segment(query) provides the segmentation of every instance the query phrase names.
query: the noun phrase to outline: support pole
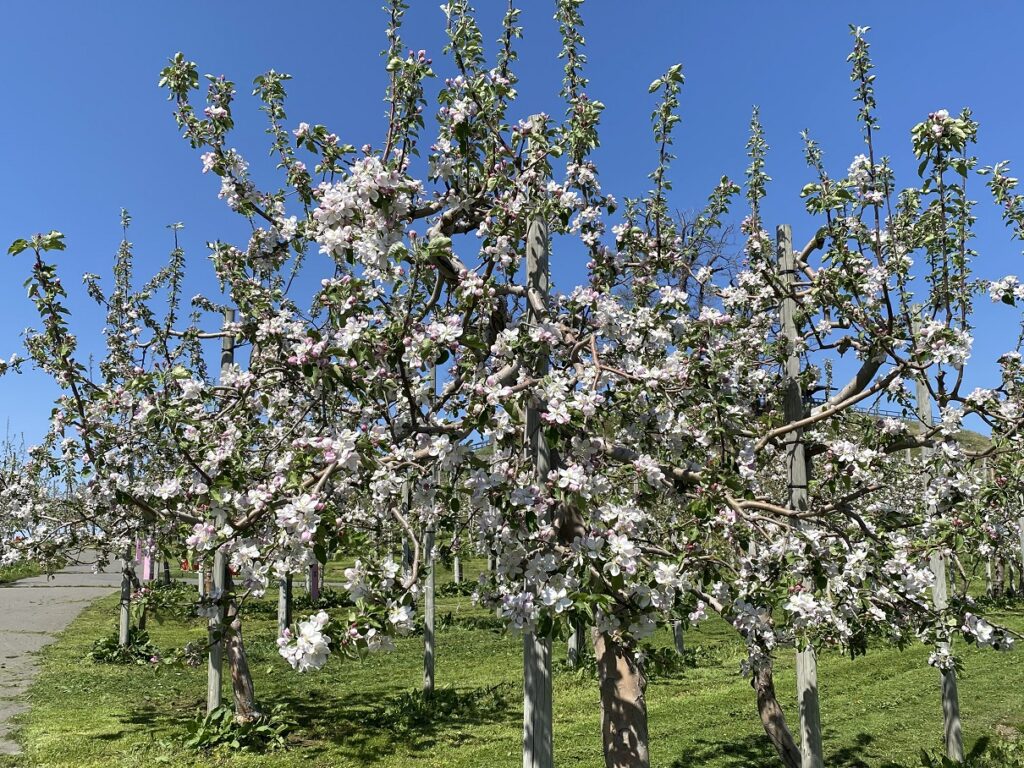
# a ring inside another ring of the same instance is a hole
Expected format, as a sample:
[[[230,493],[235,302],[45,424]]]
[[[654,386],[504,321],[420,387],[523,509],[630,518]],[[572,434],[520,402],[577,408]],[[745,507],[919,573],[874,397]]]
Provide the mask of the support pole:
[[[320,564],[317,562],[309,566],[307,578],[307,592],[311,601],[318,601],[320,598]]]
[[[944,720],[944,740],[946,756],[956,763],[962,762],[964,757],[961,720],[959,706],[956,673],[954,669],[941,669],[940,674],[941,697]],[[937,611],[942,612],[948,607],[946,563],[942,553],[937,552],[932,555],[930,565],[934,576],[933,597],[933,605]],[[918,415],[925,426],[932,426],[932,406],[929,391],[923,378],[916,381],[916,403]],[[937,650],[949,652],[949,642],[941,642],[937,644]],[[925,459],[931,454],[931,447],[922,447]],[[934,515],[936,511],[934,504],[929,504],[929,513]]]
[[[570,667],[574,669],[578,667],[583,659],[586,632],[582,621],[578,618],[574,618],[571,623],[572,631],[567,642],[567,660]]]
[[[292,575],[288,574],[278,580],[278,603],[277,612],[278,636],[282,636],[284,629],[290,627],[292,621]]]
[[[523,635],[524,667],[523,768],[553,768],[552,686],[551,669],[551,639],[527,632]],[[542,220],[534,219],[529,226],[526,245],[528,294],[546,304],[549,293],[549,259],[547,226]],[[525,442],[528,453],[534,464],[536,476],[539,483],[544,483],[551,468],[550,451],[542,432],[539,407],[532,402],[527,409]],[[533,366],[535,375],[542,376],[548,372],[549,361],[545,350]],[[531,300],[527,314],[527,323],[534,324],[540,322],[543,316]]]
[[[685,651],[685,643],[683,626],[681,620],[676,620],[672,622],[672,630],[674,646],[678,655],[683,655]]]
[[[787,287],[781,306],[782,331],[788,342],[788,353],[786,363],[786,387],[783,416],[788,424],[804,418],[804,402],[799,380],[800,362],[797,345],[799,336],[796,320],[796,302],[795,298],[796,264],[792,248],[792,233],[789,225],[780,225],[776,231],[777,247],[782,277]],[[823,757],[817,677],[816,655],[813,646],[797,651],[796,668],[797,688],[800,722],[801,768],[823,768]],[[808,504],[808,468],[802,430],[796,430],[787,434],[785,439],[789,489],[789,508],[795,511],[805,511]]]
[[[209,638],[207,708],[207,714],[220,707],[222,703],[222,672],[224,649],[224,638],[227,627],[227,560],[222,548],[218,547],[213,557],[213,589],[211,597],[216,607],[216,612],[209,620],[208,632]],[[222,341],[221,364],[221,377],[227,368],[234,364],[234,336],[225,335]],[[227,523],[227,514],[220,506],[215,512],[215,520],[218,530]],[[235,310],[226,310],[224,314],[225,325],[233,323],[235,318]]]

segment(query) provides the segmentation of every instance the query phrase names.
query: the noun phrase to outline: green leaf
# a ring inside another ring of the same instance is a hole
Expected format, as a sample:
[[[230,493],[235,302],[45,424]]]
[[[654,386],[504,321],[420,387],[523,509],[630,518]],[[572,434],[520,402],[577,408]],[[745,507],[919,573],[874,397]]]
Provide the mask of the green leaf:
[[[8,255],[18,255],[29,247],[29,242],[24,239],[16,239],[8,249]]]

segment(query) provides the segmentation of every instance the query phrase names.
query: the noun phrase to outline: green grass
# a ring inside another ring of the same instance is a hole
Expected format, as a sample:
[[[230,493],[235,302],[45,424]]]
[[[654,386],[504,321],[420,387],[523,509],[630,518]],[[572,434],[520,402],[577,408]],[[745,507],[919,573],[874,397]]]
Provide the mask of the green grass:
[[[0,584],[12,582],[21,579],[42,574],[44,572],[34,564],[27,562],[21,562],[13,565],[0,567]]]
[[[41,675],[28,694],[32,709],[20,719],[24,756],[0,759],[0,766],[269,766],[285,768],[433,766],[447,768],[520,766],[521,691],[521,643],[487,628],[489,614],[471,606],[467,598],[439,598],[438,614],[452,613],[456,623],[438,634],[437,678],[440,689],[433,709],[410,706],[421,680],[421,637],[400,640],[396,653],[371,657],[363,662],[333,658],[320,674],[295,675],[276,653],[274,617],[269,610],[248,619],[244,631],[258,694],[266,703],[285,703],[299,724],[287,751],[265,754],[197,755],[182,747],[186,726],[201,709],[205,694],[205,669],[126,667],[97,664],[84,660],[92,641],[114,627],[116,599],[112,596],[91,605],[43,655]],[[939,749],[942,731],[937,672],[926,665],[926,648],[877,651],[853,661],[829,654],[821,659],[819,669],[827,766],[901,768],[919,765],[920,749]],[[777,764],[758,721],[752,688],[737,670],[744,651],[730,628],[714,619],[686,636],[689,646],[697,649],[697,667],[652,680],[648,692],[653,765],[679,768],[766,768]],[[981,749],[988,740],[1024,729],[1024,655],[963,650],[966,670],[959,686],[967,749]],[[556,642],[557,667],[554,682],[556,759],[560,768],[601,766],[597,681],[563,669],[564,643]],[[150,623],[152,641],[165,650],[205,636],[201,622]],[[781,651],[776,682],[792,726],[795,715],[792,652]],[[1021,630],[1024,614],[1016,610],[1002,619]],[[669,645],[667,632],[654,638],[659,645]]]

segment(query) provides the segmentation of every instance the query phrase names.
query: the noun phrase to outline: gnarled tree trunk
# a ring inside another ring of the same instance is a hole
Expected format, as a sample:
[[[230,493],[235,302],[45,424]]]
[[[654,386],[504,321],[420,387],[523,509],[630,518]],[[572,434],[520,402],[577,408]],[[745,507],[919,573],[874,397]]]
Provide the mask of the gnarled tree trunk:
[[[647,681],[641,666],[629,650],[616,643],[605,633],[599,633],[595,627],[592,631],[599,678],[602,714],[602,735],[606,768],[650,768],[648,722],[645,693]]]
[[[784,713],[777,699],[774,686],[772,665],[767,661],[757,669],[752,680],[752,685],[756,691],[758,711],[765,731],[786,768],[801,768],[801,753],[793,737],[787,726]]]
[[[227,614],[227,622],[229,630],[225,639],[226,652],[231,676],[236,720],[243,721],[251,720],[260,714],[255,697],[254,685],[248,663],[242,635],[242,622],[238,610],[237,603],[232,596],[228,603]]]

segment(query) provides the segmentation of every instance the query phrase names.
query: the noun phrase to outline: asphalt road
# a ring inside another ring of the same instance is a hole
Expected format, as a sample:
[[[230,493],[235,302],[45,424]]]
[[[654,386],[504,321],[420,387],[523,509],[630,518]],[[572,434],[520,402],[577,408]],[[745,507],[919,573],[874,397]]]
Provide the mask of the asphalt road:
[[[37,672],[37,652],[52,641],[90,602],[119,588],[121,572],[93,573],[91,565],[72,565],[49,579],[45,576],[33,577],[0,586],[0,754],[17,754],[21,748],[10,738],[12,717],[28,708],[22,697]]]

